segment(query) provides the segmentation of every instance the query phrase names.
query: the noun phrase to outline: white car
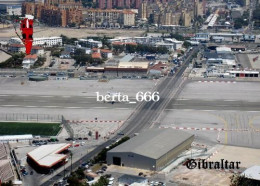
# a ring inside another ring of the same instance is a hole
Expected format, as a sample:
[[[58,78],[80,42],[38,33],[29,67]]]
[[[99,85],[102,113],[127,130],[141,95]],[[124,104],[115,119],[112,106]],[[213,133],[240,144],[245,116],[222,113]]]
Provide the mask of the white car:
[[[113,185],[114,181],[109,181],[109,185]]]
[[[114,180],[114,177],[111,177],[107,180],[112,181]]]

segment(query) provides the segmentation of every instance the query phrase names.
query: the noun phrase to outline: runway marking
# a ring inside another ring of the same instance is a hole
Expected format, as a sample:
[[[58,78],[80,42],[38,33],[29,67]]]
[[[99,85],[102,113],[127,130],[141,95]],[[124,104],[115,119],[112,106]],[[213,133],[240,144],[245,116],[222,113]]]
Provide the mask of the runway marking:
[[[46,98],[55,97],[53,96],[49,96],[45,95],[47,96],[37,96],[40,97]]]
[[[109,107],[91,107],[93,108],[100,109],[105,109]]]
[[[72,96],[61,96],[64,98],[70,98]]]
[[[67,122],[72,123],[120,123],[125,121],[123,120],[67,120]]]
[[[191,100],[189,99],[180,98],[175,100],[183,100],[181,101],[186,100]]]
[[[117,110],[128,110],[132,108],[130,108],[114,108]]]
[[[37,106],[24,106],[27,108],[35,108],[39,106]]]
[[[87,97],[83,97],[86,98],[97,98],[94,96],[89,96]]]
[[[136,104],[138,102],[134,101],[130,101],[129,104]]]
[[[20,105],[0,105],[0,106],[5,107],[20,107]]]
[[[238,100],[223,100],[229,102],[237,101]]]
[[[60,106],[43,106],[41,107],[48,108],[58,108]]]
[[[81,109],[83,107],[65,107],[63,108],[74,109]]]
[[[43,103],[44,102],[48,102],[44,100],[37,100],[37,102]]]

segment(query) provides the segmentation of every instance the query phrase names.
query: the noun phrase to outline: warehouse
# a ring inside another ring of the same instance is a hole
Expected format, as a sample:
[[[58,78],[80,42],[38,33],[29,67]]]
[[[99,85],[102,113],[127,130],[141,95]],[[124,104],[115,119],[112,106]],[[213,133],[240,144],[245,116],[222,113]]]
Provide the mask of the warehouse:
[[[194,135],[185,132],[179,131],[172,129],[150,129],[134,137],[128,141],[114,148],[107,152],[107,163],[122,166],[137,168],[156,171],[161,170],[164,168],[175,159],[176,159],[178,155],[187,149],[189,149],[194,139]]]

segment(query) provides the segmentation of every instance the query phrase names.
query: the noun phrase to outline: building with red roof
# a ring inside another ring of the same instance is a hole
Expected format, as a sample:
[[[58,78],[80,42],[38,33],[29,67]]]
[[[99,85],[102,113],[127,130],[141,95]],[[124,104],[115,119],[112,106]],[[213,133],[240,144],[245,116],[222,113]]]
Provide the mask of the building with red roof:
[[[28,69],[32,66],[33,66],[36,61],[38,60],[38,56],[35,54],[31,55],[29,55],[25,56],[25,57],[22,63],[23,67],[23,68]]]

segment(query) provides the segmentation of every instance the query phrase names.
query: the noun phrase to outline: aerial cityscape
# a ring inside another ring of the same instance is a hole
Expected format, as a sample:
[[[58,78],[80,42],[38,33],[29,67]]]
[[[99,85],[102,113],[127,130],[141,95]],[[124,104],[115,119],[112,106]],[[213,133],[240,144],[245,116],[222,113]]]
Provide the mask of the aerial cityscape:
[[[198,186],[216,185],[221,186],[260,186],[260,1],[256,0],[72,0],[0,0],[0,186]]]

